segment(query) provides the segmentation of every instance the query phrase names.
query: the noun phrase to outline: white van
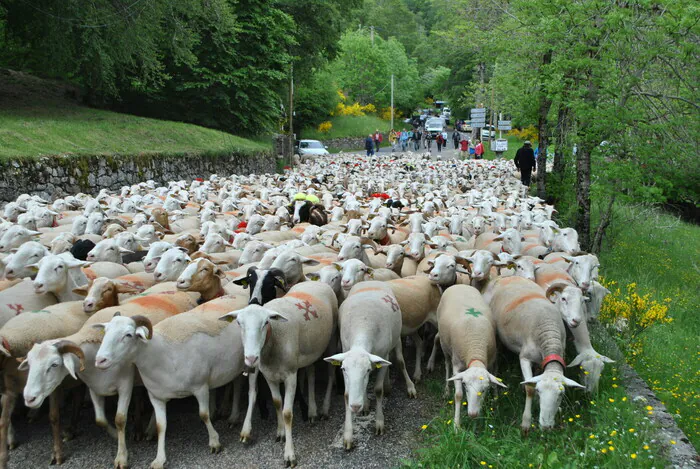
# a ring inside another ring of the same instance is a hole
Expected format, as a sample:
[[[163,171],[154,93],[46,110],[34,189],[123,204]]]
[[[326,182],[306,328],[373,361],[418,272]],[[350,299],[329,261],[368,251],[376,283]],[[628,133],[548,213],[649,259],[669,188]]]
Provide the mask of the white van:
[[[439,133],[443,132],[446,128],[445,119],[437,117],[433,117],[426,120],[425,126],[425,131],[431,135],[431,136],[436,138]]]

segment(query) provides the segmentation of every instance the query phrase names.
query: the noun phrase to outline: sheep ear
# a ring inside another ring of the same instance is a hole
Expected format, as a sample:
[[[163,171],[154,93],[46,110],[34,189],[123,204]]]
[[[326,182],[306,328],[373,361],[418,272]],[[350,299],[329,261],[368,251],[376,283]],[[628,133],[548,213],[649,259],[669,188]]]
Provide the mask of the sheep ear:
[[[325,356],[324,361],[325,361],[335,366],[339,366],[343,363],[342,362],[346,357],[346,353],[339,353],[326,358]]]
[[[136,335],[141,341],[146,342],[149,340],[149,332],[147,328],[143,326],[139,326],[135,331]]]
[[[306,274],[306,278],[309,280],[314,281],[319,281],[320,279],[320,274],[316,272],[314,272],[312,273]]]
[[[320,262],[316,260],[307,257],[303,257],[303,256],[300,258],[302,263],[307,265],[314,266],[318,265]]]
[[[569,368],[573,367],[578,366],[582,363],[585,356],[584,354],[580,354],[574,358],[569,364],[567,367]]]
[[[488,375],[489,379],[489,382],[498,386],[505,388],[507,388],[507,386],[501,382],[503,381],[489,373]]]
[[[342,271],[342,264],[338,262],[333,262],[332,265],[337,271]]]
[[[17,369],[20,371],[27,371],[29,368],[28,360],[26,358],[24,359],[17,359],[22,361],[19,364]]]
[[[584,386],[580,384],[575,381],[565,377],[562,377],[565,386],[577,388],[581,389],[585,389],[585,386]]]
[[[371,354],[369,354],[369,358],[371,362],[375,367],[376,368],[381,368],[384,366],[390,366],[391,364],[392,363],[378,356]]]
[[[543,375],[539,375],[531,378],[520,383],[522,385],[535,385],[542,379]]]
[[[370,277],[370,278],[374,279],[374,269],[370,267],[367,268],[367,273]]]
[[[268,316],[269,319],[272,320],[284,322],[289,322],[287,321],[289,320],[279,313],[275,312],[270,312]]]
[[[129,254],[134,253],[134,251],[121,247],[119,247],[119,249],[120,253],[125,254]]]
[[[214,275],[215,275],[221,279],[225,279],[226,278],[226,274],[221,268],[217,267],[214,270]]]
[[[492,239],[495,241],[498,241],[503,240],[503,234],[500,234]]]
[[[236,320],[237,317],[240,311],[232,311],[220,317],[219,320],[231,323]]]
[[[75,366],[75,360],[79,359],[72,353],[63,353],[62,356],[63,364],[66,369],[73,379],[78,379],[77,376]]]
[[[79,295],[83,296],[87,296],[90,286],[91,285],[88,284],[72,289],[72,292]]]
[[[234,280],[233,281],[234,284],[241,286],[245,289],[247,289],[249,286],[249,277],[247,276],[242,278]]]

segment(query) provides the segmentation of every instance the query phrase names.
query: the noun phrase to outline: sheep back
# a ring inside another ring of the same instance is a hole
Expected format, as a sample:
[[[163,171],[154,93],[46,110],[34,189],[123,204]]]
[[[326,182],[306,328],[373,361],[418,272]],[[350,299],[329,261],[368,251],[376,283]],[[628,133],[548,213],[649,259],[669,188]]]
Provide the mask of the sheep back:
[[[417,276],[412,276],[387,282],[391,288],[399,304],[402,314],[402,322],[404,331],[413,331],[422,325],[430,317],[431,313],[435,313],[440,300],[440,292],[438,288],[431,283],[427,277]]]

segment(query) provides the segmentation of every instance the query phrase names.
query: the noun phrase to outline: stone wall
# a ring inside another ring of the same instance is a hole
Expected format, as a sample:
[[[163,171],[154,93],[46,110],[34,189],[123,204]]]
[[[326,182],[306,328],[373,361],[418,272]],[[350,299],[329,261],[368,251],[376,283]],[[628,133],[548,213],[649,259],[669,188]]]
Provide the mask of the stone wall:
[[[340,149],[345,151],[354,150],[360,150],[364,148],[365,137],[346,137],[344,138],[339,138],[333,139],[323,140],[324,145],[329,148],[336,149]]]
[[[98,156],[77,156],[73,155],[20,159],[12,159],[0,161],[0,201],[11,201],[23,193],[36,194],[48,200],[80,192],[95,194],[102,188],[115,191],[124,186],[152,179],[158,183],[181,179],[190,180],[197,177],[208,178],[212,173],[228,176],[232,174],[269,173],[275,172],[275,159],[271,152],[262,152],[258,154],[227,153],[162,155],[152,154]]]

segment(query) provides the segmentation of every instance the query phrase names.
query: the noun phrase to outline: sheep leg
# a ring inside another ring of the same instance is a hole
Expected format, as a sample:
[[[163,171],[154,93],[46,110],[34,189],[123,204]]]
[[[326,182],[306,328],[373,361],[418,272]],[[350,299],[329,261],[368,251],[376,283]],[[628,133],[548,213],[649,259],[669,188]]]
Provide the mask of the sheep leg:
[[[525,385],[526,400],[525,407],[522,418],[521,430],[526,433],[530,430],[532,414],[532,403],[535,391],[534,386],[529,385]],[[524,382],[531,379],[533,375],[530,361],[524,358],[520,358],[520,364]]]
[[[311,364],[306,370],[307,383],[308,391],[308,419],[310,423],[314,423],[317,418],[317,409],[315,397],[315,365]]]
[[[295,467],[297,465],[292,436],[293,406],[296,392],[297,378],[297,374],[296,371],[287,376],[284,382],[285,386],[284,406],[283,413],[285,434],[286,438],[284,454],[285,466]]]
[[[240,435],[240,441],[244,443],[248,442],[250,438],[252,430],[252,414],[256,404],[257,394],[258,371],[257,370],[253,373],[249,373],[248,378],[249,387],[248,396],[248,406],[243,426]]]
[[[194,394],[199,404],[199,414],[207,429],[209,438],[209,446],[212,454],[220,453],[221,447],[218,434],[211,423],[210,414],[210,391],[208,386],[204,386]]]
[[[237,396],[235,395],[240,393],[240,380],[235,379],[223,387],[223,397],[221,401],[221,405],[219,408],[218,415],[211,413],[213,419],[216,420],[227,415],[230,423],[230,418],[234,411],[233,407],[233,403]],[[238,412],[234,417],[234,424],[238,417]],[[235,388],[238,382],[238,389]],[[231,403],[232,408],[228,409]]]
[[[416,382],[420,382],[422,375],[421,366],[423,351],[423,341],[417,331],[416,333],[412,334],[411,337],[413,341],[416,348],[416,359],[415,368],[413,376],[413,380]]]
[[[345,450],[351,450],[353,445],[353,414],[350,407],[348,403],[348,395],[346,390],[345,395],[345,418],[344,425],[343,442]]]
[[[158,438],[157,455],[150,465],[150,469],[164,469],[166,464],[165,443],[165,437],[167,426],[166,402],[157,398],[149,391],[149,397],[154,409]]]
[[[452,367],[451,361],[451,357],[448,353],[444,353],[445,363],[445,380],[444,397],[448,397],[449,395],[449,383],[448,379],[451,377],[450,372],[450,371]],[[445,352],[444,349],[443,352]]]
[[[60,400],[59,391],[54,391],[50,396],[49,401],[50,405],[49,418],[53,440],[51,465],[56,464],[62,464],[64,459],[63,454],[62,441],[60,427]]]
[[[95,393],[94,391],[90,390],[90,395],[93,405],[95,412],[95,420],[97,425],[106,429],[107,433],[114,438],[117,438],[117,433],[115,428],[110,425],[107,421],[105,411],[105,398]]]
[[[455,409],[454,420],[454,426],[455,430],[459,429],[461,420],[461,412],[463,393],[463,387],[461,379],[455,379],[454,382],[455,391],[454,396],[454,405]],[[457,374],[459,370],[457,366],[452,366],[453,374]],[[449,369],[446,363],[446,369],[450,370]]]
[[[72,390],[71,413],[69,424],[67,429],[63,431],[63,440],[64,442],[72,440],[77,433],[77,429],[79,422],[82,405],[85,395],[85,385],[81,384]]]
[[[375,431],[376,435],[383,435],[385,430],[383,408],[383,396],[385,377],[388,373],[388,367],[383,367],[378,370],[376,378],[374,389],[376,400],[375,423]]]
[[[126,442],[126,428],[128,411],[131,400],[133,388],[133,381],[130,380],[119,390],[118,397],[117,411],[115,417],[115,425],[117,430],[118,440],[118,449],[114,464],[115,469],[126,469],[128,466],[128,452]]]
[[[440,346],[439,335],[439,331],[435,336],[433,340],[433,345],[430,357],[429,358],[426,369],[430,374],[434,370],[437,352],[437,348]]]
[[[384,395],[388,395],[390,394],[392,389],[390,376],[390,372],[388,369],[384,376]]]
[[[216,390],[214,389],[210,389],[209,392],[209,396],[208,398],[210,407],[208,408],[210,416],[214,416],[217,415],[217,407],[216,394]]]
[[[327,420],[329,417],[330,406],[331,402],[332,390],[335,384],[335,367],[331,364],[327,364],[328,376],[328,381],[325,394],[321,413],[320,418]]]
[[[0,467],[3,468],[7,467],[7,462],[9,457],[8,452],[8,446],[7,444],[9,427],[11,423],[11,414],[15,404],[16,399],[16,395],[10,392],[9,392],[6,387],[5,392],[0,400],[2,407],[2,412],[0,415]]]
[[[11,406],[9,411],[10,419],[8,424],[7,433],[7,445],[10,451],[17,447],[16,435],[14,427],[11,420],[11,417],[14,412],[15,407],[17,402],[15,397],[11,402]]]
[[[414,384],[411,380],[406,368],[402,350],[402,344],[400,340],[394,350],[400,370],[402,373],[406,384],[409,397],[414,398],[416,397],[416,389]]]
[[[228,422],[230,427],[237,423],[239,419],[239,408],[241,391],[242,381],[242,377],[237,377],[239,378],[234,379],[232,383],[226,387],[225,397],[230,394],[232,404],[231,405],[231,411],[228,418]]]
[[[282,416],[282,398],[280,390],[280,382],[272,382],[266,378],[269,386],[277,416],[277,434],[276,441],[283,441],[285,438],[283,417]]]

